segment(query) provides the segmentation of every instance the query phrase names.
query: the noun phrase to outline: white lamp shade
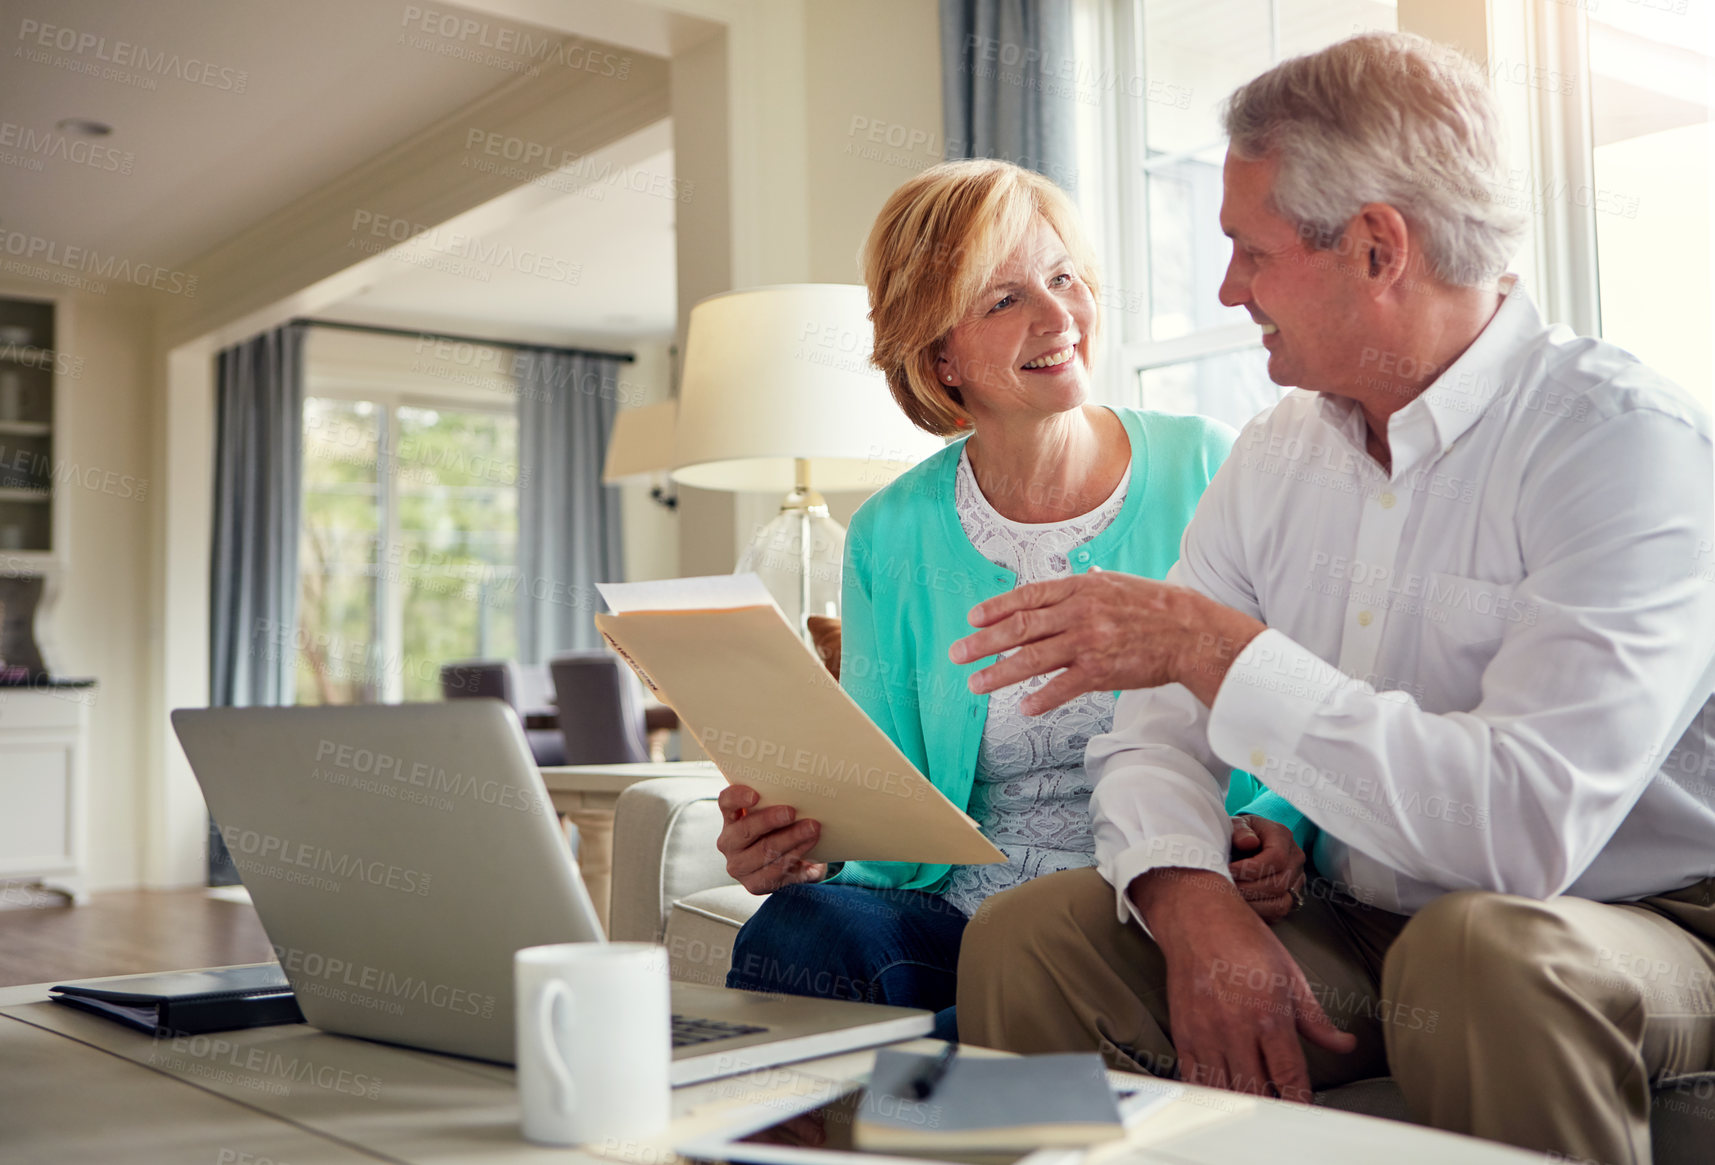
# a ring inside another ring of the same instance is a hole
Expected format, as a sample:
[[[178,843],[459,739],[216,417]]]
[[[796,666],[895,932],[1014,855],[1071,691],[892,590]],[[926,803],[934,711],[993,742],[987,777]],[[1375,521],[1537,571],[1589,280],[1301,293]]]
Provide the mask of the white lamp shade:
[[[819,491],[876,489],[944,445],[940,439],[913,426],[896,405],[880,372],[869,363],[872,344],[865,288],[855,285],[805,284],[768,287],[714,296],[695,305],[690,316],[678,408],[674,480],[705,489],[782,492],[794,487],[794,459],[810,460],[810,483]]]
[[[667,402],[622,410],[616,414],[609,439],[602,481],[608,483],[669,471],[673,465],[675,450],[674,436],[676,402]]]

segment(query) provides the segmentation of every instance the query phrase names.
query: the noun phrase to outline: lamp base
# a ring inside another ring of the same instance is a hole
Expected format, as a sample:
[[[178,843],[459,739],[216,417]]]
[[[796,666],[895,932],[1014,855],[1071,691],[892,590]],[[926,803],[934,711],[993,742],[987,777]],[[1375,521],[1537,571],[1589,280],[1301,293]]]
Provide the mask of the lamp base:
[[[839,617],[845,529],[831,518],[821,496],[809,489],[795,489],[786,499],[779,514],[759,529],[743,554],[737,568],[737,573],[756,572],[794,629],[808,645],[815,646],[807,624],[810,615]]]

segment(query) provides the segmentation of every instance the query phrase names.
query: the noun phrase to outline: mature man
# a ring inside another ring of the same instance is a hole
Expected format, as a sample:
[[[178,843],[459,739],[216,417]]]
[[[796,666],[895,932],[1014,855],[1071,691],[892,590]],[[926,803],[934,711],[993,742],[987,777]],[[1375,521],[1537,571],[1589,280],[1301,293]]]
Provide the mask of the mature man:
[[[1715,1066],[1715,475],[1708,417],[1680,390],[1615,347],[1548,326],[1505,267],[1525,224],[1490,187],[1503,166],[1497,112],[1478,69],[1421,38],[1373,35],[1281,64],[1231,97],[1221,222],[1234,250],[1220,296],[1261,323],[1271,378],[1299,389],[1250,424],[1202,501],[1167,584],[1103,573],[1018,589],[971,612],[980,631],[952,648],[959,663],[1019,649],[971,678],[979,692],[1065,668],[1025,709],[1038,712],[1090,689],[1123,689],[1112,732],[1090,744],[1099,868],[1051,876],[990,899],[966,932],[957,1007],[966,1040],[1027,1052],[1099,1047],[1114,1061],[1238,1089],[1285,1094],[1392,1072],[1416,1117],[1442,1127],[1599,1162],[1647,1162],[1650,1082]],[[1247,910],[1230,883],[1222,786],[1230,765],[1251,770],[1318,825],[1311,899],[1272,930]]]

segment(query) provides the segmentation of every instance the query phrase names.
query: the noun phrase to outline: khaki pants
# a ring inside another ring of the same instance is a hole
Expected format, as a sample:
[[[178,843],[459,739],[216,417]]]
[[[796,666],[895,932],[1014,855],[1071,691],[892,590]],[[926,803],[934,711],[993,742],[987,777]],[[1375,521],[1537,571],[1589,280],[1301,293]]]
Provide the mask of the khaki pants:
[[[1313,1086],[1323,1088],[1392,1073],[1414,1118],[1424,1124],[1605,1165],[1648,1165],[1650,1082],[1715,1067],[1715,879],[1631,905],[1564,897],[1546,901],[1472,890],[1447,894],[1410,918],[1363,906],[1315,878],[1307,902],[1273,929],[1335,1024],[1358,1037],[1357,1050],[1344,1056],[1304,1045]],[[1117,922],[1113,889],[1091,868],[1044,876],[988,900],[963,935],[957,1006],[962,1040],[1024,1053],[1099,1049],[1114,1067],[1171,1075],[1175,1063],[1162,953],[1135,923]],[[1248,968],[1215,965],[1215,986],[1242,983]]]

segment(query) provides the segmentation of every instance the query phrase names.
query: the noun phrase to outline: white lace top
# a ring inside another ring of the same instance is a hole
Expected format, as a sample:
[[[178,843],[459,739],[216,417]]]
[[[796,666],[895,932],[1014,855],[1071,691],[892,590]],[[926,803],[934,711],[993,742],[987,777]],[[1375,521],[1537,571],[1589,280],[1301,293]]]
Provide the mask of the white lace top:
[[[1038,717],[1026,717],[1017,708],[1025,696],[1049,682],[1046,676],[991,693],[967,811],[1009,859],[1005,865],[954,866],[940,892],[968,915],[988,896],[1043,874],[1095,865],[1089,802],[1093,786],[1084,768],[1084,751],[1091,737],[1110,730],[1115,700],[1112,692],[1089,693]],[[1129,466],[1110,498],[1094,510],[1067,521],[1039,524],[1017,523],[999,514],[981,493],[966,453],[961,455],[956,478],[955,505],[965,534],[984,558],[1018,575],[1018,586],[1073,574],[1068,553],[1106,529],[1122,508],[1130,478]]]

